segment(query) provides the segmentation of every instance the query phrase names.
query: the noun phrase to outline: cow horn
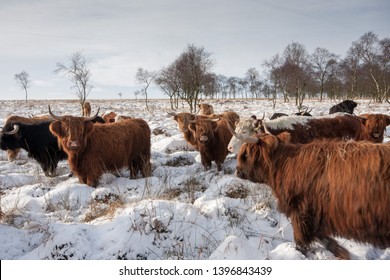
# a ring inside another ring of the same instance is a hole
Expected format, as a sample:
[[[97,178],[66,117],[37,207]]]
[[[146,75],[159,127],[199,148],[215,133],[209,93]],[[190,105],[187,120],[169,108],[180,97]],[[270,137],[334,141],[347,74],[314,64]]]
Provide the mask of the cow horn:
[[[172,116],[176,116],[178,115],[174,112],[168,112],[168,115]]]
[[[49,113],[53,119],[57,120],[58,121],[62,121],[63,119],[63,117],[60,117],[53,114],[51,110],[50,105],[48,105]]]
[[[268,129],[265,124],[266,123],[262,123],[263,129],[264,127],[264,132],[267,134],[271,134],[272,136],[272,134]]]
[[[97,117],[100,110],[100,107],[99,107],[95,115],[91,117],[86,117],[85,116],[84,121],[92,121]]]
[[[13,126],[13,130],[11,131],[4,132],[4,134],[8,135],[12,135],[16,134],[19,130],[19,125],[15,124]]]
[[[249,136],[247,137],[246,137],[235,132],[228,121],[226,121],[227,125],[227,126],[229,130],[233,135],[234,136],[242,142],[249,143],[256,143],[260,140],[258,138]]]

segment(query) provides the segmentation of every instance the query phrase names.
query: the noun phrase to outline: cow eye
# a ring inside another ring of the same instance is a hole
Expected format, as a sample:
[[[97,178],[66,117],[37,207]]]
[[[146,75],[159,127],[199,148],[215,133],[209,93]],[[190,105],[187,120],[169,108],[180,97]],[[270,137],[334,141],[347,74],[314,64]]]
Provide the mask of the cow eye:
[[[242,133],[245,134],[248,132],[245,130],[243,130]]]
[[[246,151],[245,153],[244,151],[241,155],[241,159],[242,161],[246,161],[247,157]]]

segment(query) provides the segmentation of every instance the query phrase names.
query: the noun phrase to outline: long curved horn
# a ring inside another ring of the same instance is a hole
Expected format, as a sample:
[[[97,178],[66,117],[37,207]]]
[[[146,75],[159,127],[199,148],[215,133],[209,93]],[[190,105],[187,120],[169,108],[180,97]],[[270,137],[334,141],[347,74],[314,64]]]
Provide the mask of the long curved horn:
[[[85,116],[84,121],[92,121],[97,117],[100,110],[100,107],[99,107],[95,115],[91,117],[86,117]]]
[[[247,143],[256,143],[260,140],[258,138],[249,136],[246,137],[235,132],[228,121],[226,121],[227,125],[227,126],[229,130],[233,135],[234,136],[241,141]]]
[[[178,115],[174,112],[168,112],[167,114],[171,116],[175,116]]]
[[[269,131],[264,122],[263,121],[262,125],[264,129],[264,132],[267,134],[271,134],[271,135],[273,134]]]
[[[12,135],[16,134],[19,130],[19,125],[15,124],[13,126],[13,130],[11,131],[4,132],[4,134],[8,135]]]
[[[61,121],[63,120],[63,117],[60,117],[53,114],[51,110],[50,105],[48,105],[49,113],[52,118],[56,120]]]

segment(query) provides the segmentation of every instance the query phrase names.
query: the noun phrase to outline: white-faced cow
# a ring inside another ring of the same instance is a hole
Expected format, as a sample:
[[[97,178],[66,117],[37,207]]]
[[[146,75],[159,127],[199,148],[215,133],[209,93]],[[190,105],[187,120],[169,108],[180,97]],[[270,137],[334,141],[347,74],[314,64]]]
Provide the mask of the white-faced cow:
[[[237,125],[236,132],[228,146],[229,151],[233,153],[237,153],[242,143],[239,139],[243,137],[247,137],[259,132],[265,132],[265,129],[271,133],[276,135],[282,132],[289,132],[291,135],[291,143],[308,143],[315,140],[322,139],[354,140],[357,141],[365,140],[373,142],[379,142],[378,139],[383,139],[383,131],[386,127],[381,126],[382,132],[382,138],[373,139],[372,135],[373,127],[369,127],[361,118],[347,114],[339,113],[324,117],[304,117],[296,116],[282,117],[274,120],[266,121],[248,119]],[[372,124],[374,122],[368,122]]]
[[[151,151],[151,132],[147,123],[141,119],[133,119],[115,123],[101,124],[94,124],[90,121],[95,117],[86,118],[70,116],[56,116],[51,112],[49,106],[49,112],[56,121],[50,125],[50,131],[59,138],[62,148],[68,156],[68,164],[73,173],[79,178],[80,182],[95,187],[98,185],[99,178],[105,172],[116,172],[122,168],[127,167],[130,171],[130,177],[134,178],[140,170],[144,177],[149,176],[151,169],[150,161]]]
[[[390,246],[390,145],[377,144],[364,141],[316,141],[306,144],[293,144],[289,142],[289,133],[285,132],[277,136],[262,133],[244,139],[247,143],[242,146],[237,156],[237,164],[236,175],[241,178],[269,185],[277,199],[279,210],[289,218],[292,224],[295,243],[300,251],[306,253],[313,242],[318,241],[338,258],[346,259],[350,258],[349,252],[338,244],[334,237],[341,237],[363,243],[367,243],[383,249]]]

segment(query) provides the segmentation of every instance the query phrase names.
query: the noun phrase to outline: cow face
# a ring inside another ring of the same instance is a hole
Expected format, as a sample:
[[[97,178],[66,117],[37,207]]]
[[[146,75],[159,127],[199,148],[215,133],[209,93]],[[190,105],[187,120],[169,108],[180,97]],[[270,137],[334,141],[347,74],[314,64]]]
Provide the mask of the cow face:
[[[202,115],[209,115],[214,113],[213,106],[209,104],[199,104],[198,106],[200,109],[199,114]]]
[[[178,123],[179,130],[184,133],[187,133],[189,130],[188,125],[189,127],[190,121],[191,121],[195,119],[195,115],[194,115],[190,113],[178,113],[173,116],[174,120]]]
[[[90,134],[93,130],[93,123],[90,121],[84,119],[86,118],[67,116],[63,116],[62,120],[53,122],[50,126],[50,130],[53,134],[59,138],[61,145],[65,151],[80,152],[84,150],[86,146],[87,140]]]
[[[189,128],[195,137],[196,141],[201,145],[206,145],[210,143],[214,143],[214,134],[216,133],[217,125],[216,121],[218,121],[218,119],[198,119],[195,121],[191,121]]]
[[[258,128],[260,124],[261,120],[257,120],[253,118],[248,118],[250,119],[244,119],[236,123],[236,127],[235,132],[241,136],[246,138],[255,134],[256,134]],[[240,140],[235,136],[233,136],[230,141],[228,145],[228,150],[232,153],[233,153],[237,154],[242,144],[241,140]]]
[[[289,143],[291,135],[287,132],[283,132],[277,136],[265,133],[260,134],[255,137],[248,137],[245,143],[241,147],[237,155],[237,165],[235,175],[240,178],[244,179],[248,179],[254,182],[263,183],[269,183],[270,173],[272,170],[272,160],[271,156],[278,148],[281,143]]]
[[[384,133],[386,129],[387,126],[390,125],[390,116],[389,116],[382,114],[368,114],[363,117],[361,117],[362,122],[365,127],[367,133],[370,138],[370,141],[377,143],[382,143],[384,138]]]
[[[20,144],[20,140],[22,136],[22,132],[20,130],[20,124],[12,123],[7,123],[3,128],[1,131],[0,142],[0,148],[3,150],[13,150],[21,147]]]

